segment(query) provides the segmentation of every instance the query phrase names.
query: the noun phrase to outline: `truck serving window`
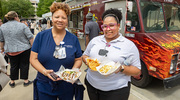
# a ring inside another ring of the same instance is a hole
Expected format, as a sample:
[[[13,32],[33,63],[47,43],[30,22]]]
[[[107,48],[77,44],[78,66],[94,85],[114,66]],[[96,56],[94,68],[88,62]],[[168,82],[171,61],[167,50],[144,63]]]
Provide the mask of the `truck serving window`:
[[[69,28],[83,29],[83,13],[82,15],[83,11],[81,10],[75,10],[74,12],[73,10],[70,16],[69,24]]]
[[[166,30],[165,25],[164,17],[163,13],[162,6],[160,3],[156,2],[147,2],[141,1],[140,3],[141,9],[143,20],[144,28],[146,32],[159,32],[164,31]]]
[[[166,19],[169,32],[170,31],[175,31],[180,30],[180,6],[173,5],[169,4],[164,4],[164,7]]]

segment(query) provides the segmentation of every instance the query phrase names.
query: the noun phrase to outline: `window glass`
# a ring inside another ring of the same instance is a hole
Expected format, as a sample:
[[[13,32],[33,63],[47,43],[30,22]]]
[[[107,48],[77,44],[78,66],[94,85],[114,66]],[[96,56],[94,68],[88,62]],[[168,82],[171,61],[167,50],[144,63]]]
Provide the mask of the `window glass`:
[[[72,11],[71,16],[70,14],[69,27],[72,28],[83,29],[83,11],[81,10],[75,10],[77,11]]]
[[[160,3],[156,2],[147,2],[143,1],[143,3],[141,0],[140,4],[143,20],[144,28],[146,32],[153,32],[164,31],[166,30],[165,25],[164,17],[163,13],[162,6]]]
[[[129,27],[127,24],[127,31],[140,31],[140,27],[138,14],[137,9],[136,3],[133,1],[132,2],[132,7],[133,5],[132,11],[128,10],[127,13],[127,21],[129,21],[131,25]]]
[[[180,6],[173,5],[169,4],[164,4],[164,7],[167,24],[169,32],[170,31],[180,30]]]

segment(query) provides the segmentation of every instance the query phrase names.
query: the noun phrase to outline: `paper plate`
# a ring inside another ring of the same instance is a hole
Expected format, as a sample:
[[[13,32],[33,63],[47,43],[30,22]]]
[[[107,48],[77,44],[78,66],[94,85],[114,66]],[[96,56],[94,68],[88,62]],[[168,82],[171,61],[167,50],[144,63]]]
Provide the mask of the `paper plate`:
[[[112,61],[109,62],[105,63],[104,63],[97,67],[96,68],[99,73],[103,75],[109,75],[113,73],[118,69],[119,69],[119,68],[121,64],[118,62],[116,63]]]

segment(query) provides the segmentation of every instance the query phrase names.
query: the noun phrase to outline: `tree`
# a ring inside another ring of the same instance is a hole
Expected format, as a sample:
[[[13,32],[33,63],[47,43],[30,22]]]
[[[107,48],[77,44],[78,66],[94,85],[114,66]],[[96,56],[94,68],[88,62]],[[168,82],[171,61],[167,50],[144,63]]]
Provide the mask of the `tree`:
[[[38,4],[37,12],[37,16],[40,17],[42,17],[42,13],[43,14],[50,12],[50,7],[54,1],[59,2],[66,1],[64,0],[40,0]]]
[[[49,8],[54,1],[55,0],[40,0],[38,4],[37,12],[37,16],[41,17],[42,15],[43,14],[51,11],[50,10]]]
[[[7,12],[12,11],[16,11],[17,12],[19,16],[27,18],[32,16],[33,14],[34,16],[35,10],[34,12],[35,9],[32,5],[30,1],[28,0],[0,0],[2,1],[1,4],[2,5],[1,8],[2,6],[3,17]]]
[[[54,0],[57,2],[64,2],[66,0]]]
[[[4,18],[4,16],[8,11],[7,6],[6,8],[7,3],[6,0],[0,0],[0,17],[3,18]]]

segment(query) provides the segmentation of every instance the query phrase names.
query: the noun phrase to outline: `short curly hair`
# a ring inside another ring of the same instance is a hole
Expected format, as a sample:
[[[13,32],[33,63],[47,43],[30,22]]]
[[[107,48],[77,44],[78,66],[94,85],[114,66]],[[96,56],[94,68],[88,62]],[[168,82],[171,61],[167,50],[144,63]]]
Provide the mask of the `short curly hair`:
[[[103,13],[102,17],[103,21],[104,21],[104,20],[107,16],[111,16],[115,18],[117,22],[117,23],[121,23],[120,22],[122,19],[122,15],[121,11],[115,8],[111,8],[107,10]]]
[[[65,3],[55,2],[50,6],[50,12],[51,10],[52,14],[56,11],[60,9],[64,11],[65,11],[65,12],[68,17],[71,13],[71,10],[68,4]]]

